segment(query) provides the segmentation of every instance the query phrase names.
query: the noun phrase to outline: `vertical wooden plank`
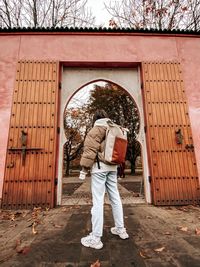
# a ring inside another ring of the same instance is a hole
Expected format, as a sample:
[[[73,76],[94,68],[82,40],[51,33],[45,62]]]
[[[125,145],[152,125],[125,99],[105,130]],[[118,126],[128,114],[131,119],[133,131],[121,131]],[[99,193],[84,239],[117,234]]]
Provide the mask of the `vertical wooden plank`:
[[[166,66],[166,73],[165,77],[166,85],[166,90],[168,95],[167,106],[171,105],[169,106],[171,107],[171,111],[169,114],[169,118],[170,116],[172,121],[171,121],[169,130],[170,132],[171,142],[170,147],[171,145],[171,150],[173,155],[171,155],[171,166],[173,166],[171,176],[173,179],[173,192],[174,190],[172,201],[174,204],[178,203],[182,193],[182,189],[180,188],[180,184],[178,184],[177,176],[178,178],[180,174],[180,166],[179,157],[175,157],[177,152],[175,146],[175,140],[176,120],[177,114],[175,108],[174,110],[177,91],[175,87],[174,89],[173,82],[174,84],[174,79],[170,70],[171,70],[171,63],[167,63]]]
[[[188,184],[188,178],[190,175],[189,173],[188,158],[186,154],[185,145],[184,145],[187,140],[187,133],[185,136],[185,131],[186,127],[185,122],[185,115],[183,112],[183,105],[186,100],[184,99],[183,95],[180,94],[180,78],[181,77],[177,76],[177,64],[175,64],[171,66],[171,73],[172,71],[174,75],[174,79],[176,82],[176,84],[175,84],[178,97],[177,100],[177,106],[176,104],[178,116],[180,117],[180,122],[179,127],[181,130],[183,134],[184,140],[183,144],[180,146],[181,150],[180,154],[179,152],[179,157],[182,163],[181,168],[181,170],[184,170],[184,175],[181,175],[181,180],[180,178],[182,191],[183,192],[183,196],[181,200],[182,203],[185,204],[189,203],[189,200],[192,193],[190,184]]]
[[[52,167],[50,159],[49,150],[51,146],[52,140],[53,142],[53,137],[52,137],[50,128],[52,112],[51,107],[51,93],[52,75],[52,62],[49,62],[48,65],[48,76],[47,91],[46,98],[47,96],[46,102],[47,100],[47,114],[46,116],[47,132],[46,146],[47,152],[46,162],[47,166],[47,177],[49,177],[48,181],[45,186],[45,189],[47,193],[46,196],[46,202],[49,207],[50,205],[50,186],[52,181],[51,170]]]
[[[42,131],[43,127],[41,117],[42,117],[43,109],[43,104],[44,86],[45,82],[44,80],[45,76],[44,78],[45,63],[41,61],[40,66],[40,84],[39,91],[38,108],[37,127],[37,133],[39,133],[39,135],[37,141],[37,146],[40,148],[44,147],[43,146],[43,136]],[[38,186],[38,196],[39,194],[40,198],[41,199],[37,198],[37,205],[39,205],[44,208],[45,204],[42,200],[43,198],[43,194],[42,190],[43,186],[43,179],[44,181],[45,177],[43,177],[43,155],[44,151],[38,151],[37,157],[38,165],[38,177],[39,181]]]
[[[51,92],[52,92],[52,100],[53,100],[52,104],[54,108],[54,116],[51,124],[51,128],[54,133],[54,143],[52,149],[50,150],[50,154],[52,158],[52,162],[53,166],[52,171],[52,175],[51,192],[53,192],[53,194],[51,196],[51,207],[55,201],[55,183],[57,166],[56,161],[57,145],[58,137],[57,139],[58,131],[57,133],[58,121],[58,104],[59,100],[58,97],[59,91],[57,90],[56,89],[59,83],[59,66],[58,62],[54,62],[53,67],[53,84]]]
[[[30,145],[31,127],[30,129],[31,126],[29,122],[29,118],[32,117],[31,108],[31,100],[32,88],[33,80],[32,82],[33,74],[33,65],[32,61],[29,62],[28,79],[27,87],[26,100],[26,110],[24,119],[24,123],[27,134],[28,140],[27,139],[28,144],[26,145],[30,146],[29,143]],[[25,179],[25,189],[24,187],[25,194],[24,198],[23,203],[24,208],[29,208],[28,204],[29,204],[31,200],[30,193],[30,187],[31,181],[30,183],[31,177],[30,169],[31,155],[31,151],[27,151],[26,156],[26,162],[24,171]]]
[[[163,189],[162,182],[164,169],[163,168],[163,164],[162,166],[161,164],[159,168],[160,151],[160,148],[162,148],[162,142],[163,142],[162,138],[157,138],[157,135],[161,134],[160,133],[160,129],[162,118],[161,119],[160,106],[160,96],[161,98],[160,91],[160,85],[159,83],[155,83],[157,71],[156,73],[156,65],[152,63],[151,64],[151,80],[150,78],[152,85],[152,98],[154,109],[153,113],[156,119],[153,124],[154,134],[156,138],[156,142],[155,153],[155,158],[154,163],[156,171],[156,176],[155,178],[157,186],[156,190],[157,194],[157,202],[161,202],[161,196],[164,194]]]
[[[168,70],[170,67],[170,63],[166,63],[165,66],[166,70],[165,71],[165,89],[167,92],[168,96],[168,100],[166,106],[167,106],[169,110],[168,115],[170,119],[169,127],[167,128],[169,132],[170,140],[170,156],[171,168],[170,179],[172,182],[170,186],[172,189],[171,203],[169,204],[175,204],[178,198],[178,186],[176,183],[176,177],[178,174],[179,167],[179,163],[178,161],[176,162],[174,157],[175,153],[176,153],[174,148],[175,140],[175,132],[174,127],[175,123],[174,116],[175,115],[174,110],[174,99],[173,82],[173,78],[169,76]]]
[[[34,147],[39,148],[39,140],[40,138],[38,134],[39,132],[39,127],[38,129],[39,124],[38,122],[38,118],[40,115],[38,111],[39,111],[39,105],[41,94],[40,95],[41,86],[43,82],[41,75],[41,62],[37,62],[37,70],[38,70],[36,78],[36,86],[35,105],[34,124]],[[35,168],[35,173],[34,192],[34,202],[36,206],[41,206],[41,187],[41,177],[39,177],[39,171],[38,173],[40,163],[38,159],[38,152],[40,151],[35,151],[34,154],[35,160],[34,158],[35,166],[37,166],[36,170]]]
[[[186,153],[187,161],[189,168],[189,174],[187,178],[187,185],[190,190],[190,196],[189,202],[192,203],[194,202],[197,203],[196,199],[200,198],[199,197],[199,187],[198,178],[196,177],[197,171],[196,161],[194,151],[194,149],[186,149],[185,147]],[[184,132],[184,136],[186,136],[185,144],[193,145],[192,138],[191,125],[190,127],[189,115],[186,97],[185,96],[185,91],[183,85],[183,81],[181,77],[182,72],[179,63],[175,72],[177,79],[179,79],[179,88],[180,96],[182,99],[182,115],[183,115],[185,119],[184,124],[185,122]]]
[[[27,146],[29,147],[33,147],[32,139],[33,133],[33,122],[34,106],[35,86],[36,75],[37,69],[36,65],[34,61],[31,61],[30,63],[32,67],[31,70],[30,84],[29,103],[29,107],[28,111],[29,111],[27,118],[27,122],[28,132],[27,130],[28,135]],[[33,182],[34,176],[33,178],[34,172],[34,167],[33,169],[34,163],[34,158],[31,150],[28,152],[28,156],[27,169],[28,167],[27,178],[28,183],[26,206],[28,208],[32,208],[33,198],[32,200],[33,190]]]
[[[28,74],[29,76],[29,63],[28,61],[24,61],[22,64],[24,65],[24,72],[22,78],[21,76],[22,83],[23,81],[22,94],[21,102],[19,105],[20,111],[19,126],[19,133],[18,140],[19,142],[17,147],[21,148],[20,147],[22,146],[21,139],[22,135],[22,131],[26,132],[24,121],[25,113],[25,103],[27,96]],[[20,172],[15,176],[20,178],[19,179],[19,180],[17,188],[13,189],[16,194],[16,200],[14,200],[14,204],[15,203],[17,202],[17,206],[20,210],[21,209],[25,206],[24,205],[23,201],[26,194],[25,189],[25,183],[26,177],[23,177],[26,175],[24,171],[26,165],[23,165],[22,162],[22,152],[19,151],[19,158],[20,156],[18,171]]]
[[[48,182],[48,175],[47,171],[48,169],[48,165],[47,161],[48,155],[47,148],[48,150],[48,139],[49,141],[47,125],[48,107],[47,101],[48,91],[49,70],[49,63],[48,65],[45,61],[44,63],[44,83],[43,102],[43,111],[41,119],[42,119],[42,124],[43,134],[42,138],[44,147],[43,162],[42,168],[43,167],[42,175],[44,179],[42,185],[42,192],[46,186],[46,185]],[[42,193],[42,197],[42,203],[47,203],[47,195]]]
[[[159,132],[158,137],[159,135],[163,143],[163,145],[160,149],[162,149],[163,146],[163,150],[162,160],[159,165],[160,168],[160,166],[164,166],[164,171],[161,173],[160,178],[162,185],[162,201],[169,202],[170,197],[169,194],[168,182],[166,185],[165,181],[170,177],[171,166],[170,162],[169,153],[166,149],[166,142],[168,146],[170,140],[169,139],[168,129],[170,122],[169,123],[168,111],[165,104],[164,105],[163,95],[163,91],[165,92],[164,70],[160,68],[160,64],[158,63],[159,64],[155,64],[156,68],[155,79],[155,83],[158,83],[160,91],[160,98],[158,99],[159,111],[157,111],[161,114],[162,120],[159,125]]]

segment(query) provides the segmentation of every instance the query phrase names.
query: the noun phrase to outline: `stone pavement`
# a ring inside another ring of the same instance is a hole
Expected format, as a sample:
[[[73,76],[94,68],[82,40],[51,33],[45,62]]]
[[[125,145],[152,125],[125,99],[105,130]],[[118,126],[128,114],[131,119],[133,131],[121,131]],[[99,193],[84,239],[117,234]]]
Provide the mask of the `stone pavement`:
[[[77,178],[79,177],[71,177],[69,178],[65,178],[63,182],[65,190],[62,199],[62,205],[92,205],[92,202],[90,186],[90,177],[86,177],[88,178],[82,182]],[[130,184],[136,184],[140,186],[142,177],[140,176],[130,176],[130,175],[126,178],[120,179],[118,182],[118,187],[121,197],[122,203],[125,204],[140,204],[145,203],[144,195],[138,193],[134,193],[131,191],[127,189],[129,186],[126,188],[122,185],[126,183],[127,185]],[[77,186],[77,189],[72,193],[74,194],[67,194],[68,189],[68,187],[70,191],[70,186],[73,186],[71,185]],[[109,202],[107,194],[105,196],[105,203],[109,205]],[[139,193],[140,191],[140,187],[138,191]]]
[[[83,247],[80,243],[81,237],[89,233],[91,228],[90,219],[90,205],[78,205],[59,207],[49,210],[42,210],[38,209],[33,212],[29,211],[0,211],[0,266],[7,267],[13,267],[17,266],[22,267],[90,267],[98,258],[102,267],[141,267],[145,266],[150,267],[200,267],[200,206],[172,207],[155,207],[151,205],[141,204],[124,205],[125,224],[130,237],[128,240],[122,240],[118,237],[111,234],[110,229],[113,225],[111,209],[109,205],[105,205],[105,211],[104,234],[102,240],[105,246],[100,250],[96,250]]]

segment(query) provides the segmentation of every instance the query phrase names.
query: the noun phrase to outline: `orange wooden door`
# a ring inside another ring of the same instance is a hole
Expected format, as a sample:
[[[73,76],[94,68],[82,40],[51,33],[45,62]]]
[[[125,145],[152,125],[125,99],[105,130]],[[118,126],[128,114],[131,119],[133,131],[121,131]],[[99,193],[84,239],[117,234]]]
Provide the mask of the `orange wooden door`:
[[[57,133],[58,88],[58,62],[22,61],[18,63],[16,77],[11,114],[9,135],[6,160],[2,200],[2,208],[9,209],[31,208],[35,206],[46,207],[54,207],[56,159]]]
[[[173,62],[165,63],[148,62],[142,64],[144,106],[145,110],[146,126],[146,133],[150,171],[151,186],[153,201],[154,205],[180,205],[200,203],[200,195],[199,182],[195,157],[191,128],[189,118],[188,110],[181,72],[180,63]]]

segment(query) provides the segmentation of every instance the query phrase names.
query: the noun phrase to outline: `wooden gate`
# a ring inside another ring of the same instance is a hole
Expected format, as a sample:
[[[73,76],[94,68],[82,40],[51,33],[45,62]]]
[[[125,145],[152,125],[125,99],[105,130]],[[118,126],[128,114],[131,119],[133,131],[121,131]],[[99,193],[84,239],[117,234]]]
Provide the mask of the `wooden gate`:
[[[189,118],[188,110],[180,66],[179,62],[157,63],[156,62],[150,63],[142,63],[143,87],[143,91],[146,125],[146,132],[148,151],[148,155],[150,166],[150,177],[153,202],[156,205],[180,205],[200,203],[200,195],[199,182],[193,144],[192,133]]]
[[[15,86],[13,96],[9,135],[7,151],[3,189],[2,202],[2,208],[9,209],[31,208],[36,206],[45,207],[54,207],[55,189],[56,155],[57,141],[57,127],[58,93],[58,62],[22,61],[18,63]]]

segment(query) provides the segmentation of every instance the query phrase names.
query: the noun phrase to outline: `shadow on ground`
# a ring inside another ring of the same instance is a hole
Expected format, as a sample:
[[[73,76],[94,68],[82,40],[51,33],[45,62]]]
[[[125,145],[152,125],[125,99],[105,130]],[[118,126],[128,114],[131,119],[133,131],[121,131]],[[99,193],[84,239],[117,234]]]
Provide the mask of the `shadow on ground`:
[[[125,224],[130,237],[128,240],[122,240],[118,237],[111,234],[110,229],[113,225],[112,213],[109,205],[105,205],[105,211],[104,234],[102,240],[105,246],[100,250],[96,250],[83,247],[80,243],[81,237],[89,233],[91,228],[90,219],[90,212],[91,206],[75,206],[61,207],[46,211],[39,210],[36,217],[33,213],[27,211],[1,212],[0,237],[1,245],[0,260],[1,266],[40,267],[54,266],[61,267],[88,267],[99,258],[102,267],[129,267],[136,266],[141,267],[146,266],[159,267],[163,266],[171,267],[175,266],[192,267],[199,267],[200,259],[200,234],[197,230],[199,226],[200,212],[199,207],[190,206],[186,207],[157,207],[145,205],[125,205],[124,210]]]

